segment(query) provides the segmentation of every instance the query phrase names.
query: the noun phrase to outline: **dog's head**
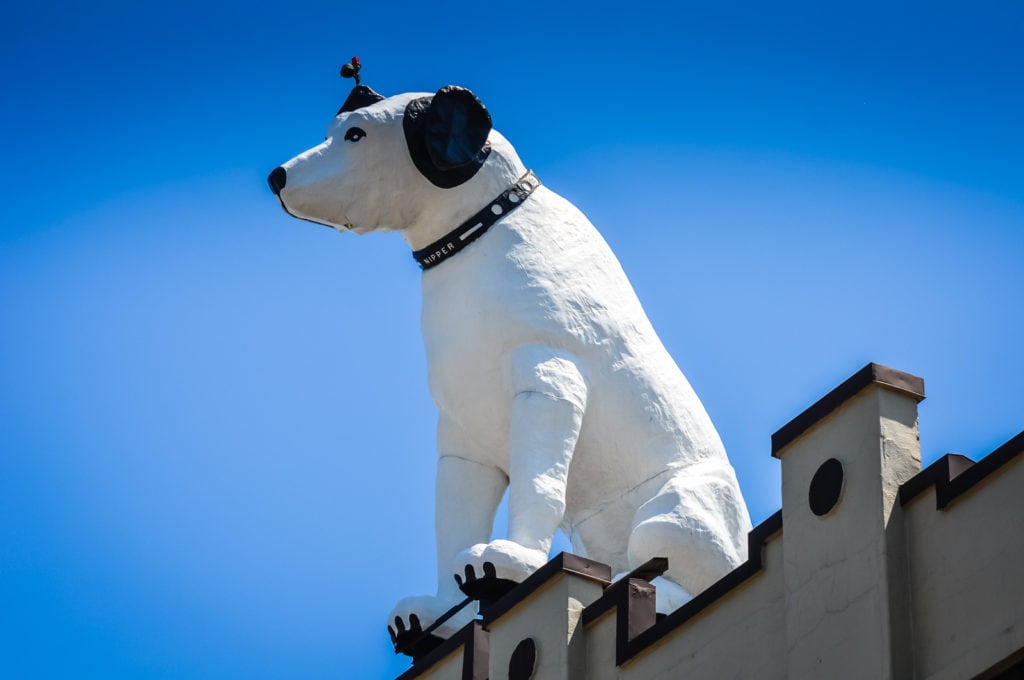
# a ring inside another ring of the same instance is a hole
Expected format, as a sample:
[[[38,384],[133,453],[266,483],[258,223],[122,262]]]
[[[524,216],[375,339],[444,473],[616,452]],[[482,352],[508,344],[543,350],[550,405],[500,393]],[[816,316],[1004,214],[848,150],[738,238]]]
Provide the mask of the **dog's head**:
[[[471,91],[450,85],[432,95],[412,93],[382,99],[366,87],[359,98],[352,95],[329,126],[324,142],[297,156],[272,172],[268,180],[286,212],[296,217],[336,228],[362,233],[396,229],[405,232],[419,228],[429,232],[431,223],[447,223],[468,209],[471,214],[523,173],[523,167],[511,146],[492,128],[490,113]],[[421,240],[406,232],[410,242]]]

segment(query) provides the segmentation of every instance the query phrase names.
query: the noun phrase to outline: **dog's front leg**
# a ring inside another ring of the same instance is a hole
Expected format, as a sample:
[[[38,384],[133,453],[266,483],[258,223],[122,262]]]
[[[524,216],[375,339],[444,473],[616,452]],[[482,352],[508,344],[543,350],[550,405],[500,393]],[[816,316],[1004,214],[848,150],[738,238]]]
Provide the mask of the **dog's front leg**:
[[[509,449],[509,518],[508,539],[474,546],[460,556],[460,561],[473,568],[466,576],[485,574],[512,581],[520,581],[546,562],[554,532],[563,519],[566,506],[566,486],[569,467],[579,435],[587,399],[587,383],[576,359],[567,353],[547,347],[531,345],[518,348],[513,354],[511,365],[511,384],[514,390],[510,420]]]
[[[460,566],[455,561],[459,552],[490,537],[496,509],[507,485],[507,479],[503,471],[494,466],[479,463],[480,453],[457,426],[442,414],[439,420],[435,512],[438,570],[438,594],[407,597],[398,603],[388,616],[388,626],[397,648],[408,645],[421,637],[424,630],[464,598],[453,576]],[[438,638],[447,639],[473,618],[474,608],[466,607],[442,624],[432,633]]]
[[[507,478],[498,468],[471,461],[448,450],[438,460],[435,507],[435,518],[438,576],[438,597],[447,602],[453,603],[463,598],[452,575],[462,567],[456,561],[458,554],[470,546],[490,539],[496,510],[507,485]]]

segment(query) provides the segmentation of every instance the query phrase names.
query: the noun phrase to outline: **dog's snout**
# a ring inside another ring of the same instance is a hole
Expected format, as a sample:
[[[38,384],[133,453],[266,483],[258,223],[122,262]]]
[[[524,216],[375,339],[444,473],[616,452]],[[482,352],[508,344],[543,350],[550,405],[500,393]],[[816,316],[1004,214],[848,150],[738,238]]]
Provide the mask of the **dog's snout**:
[[[284,168],[279,166],[270,173],[268,177],[268,183],[273,192],[278,196],[286,184],[287,174]]]

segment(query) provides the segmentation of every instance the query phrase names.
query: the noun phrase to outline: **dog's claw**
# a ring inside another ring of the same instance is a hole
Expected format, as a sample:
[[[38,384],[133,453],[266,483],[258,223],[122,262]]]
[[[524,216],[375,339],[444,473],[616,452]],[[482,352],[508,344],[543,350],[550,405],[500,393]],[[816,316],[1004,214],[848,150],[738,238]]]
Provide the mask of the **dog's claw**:
[[[405,598],[396,605],[385,620],[396,653],[405,654],[416,660],[427,654],[473,619],[473,612],[467,607],[460,606],[457,592],[447,598],[425,595]]]
[[[444,640],[432,633],[425,635],[419,618],[416,614],[408,614],[408,627],[402,617],[395,616],[395,630],[389,624],[388,629],[396,654],[400,653],[408,655],[415,661],[427,654],[441,644]]]
[[[482,564],[482,576],[477,577],[475,567],[469,563],[464,568],[465,580],[457,574],[453,575],[462,592],[475,600],[479,601],[481,611],[495,602],[515,587],[519,582],[508,579],[498,578],[494,564],[488,561]]]

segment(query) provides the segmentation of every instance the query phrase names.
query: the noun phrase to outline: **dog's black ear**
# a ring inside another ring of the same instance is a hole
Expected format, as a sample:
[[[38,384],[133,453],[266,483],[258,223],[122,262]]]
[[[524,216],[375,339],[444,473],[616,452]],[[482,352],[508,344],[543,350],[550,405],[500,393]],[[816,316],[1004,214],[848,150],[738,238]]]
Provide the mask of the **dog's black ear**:
[[[492,126],[489,112],[470,90],[454,86],[441,88],[434,96],[415,100],[407,106],[403,122],[404,131],[412,159],[422,174],[435,185],[444,188],[450,188],[466,182],[481,168],[491,151],[487,139]]]
[[[469,90],[453,86],[448,86],[439,90],[434,97],[425,121],[427,150],[435,166],[443,170],[448,170],[476,162],[484,151],[492,124],[490,114],[476,96]]]

